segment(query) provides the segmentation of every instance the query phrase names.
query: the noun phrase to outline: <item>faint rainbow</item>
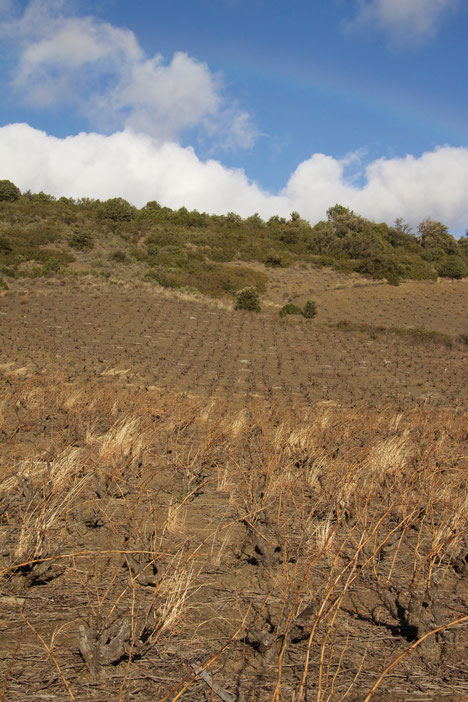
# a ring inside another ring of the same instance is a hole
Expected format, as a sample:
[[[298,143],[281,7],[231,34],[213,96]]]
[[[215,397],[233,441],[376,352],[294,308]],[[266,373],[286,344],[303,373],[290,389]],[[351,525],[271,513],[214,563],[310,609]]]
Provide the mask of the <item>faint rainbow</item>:
[[[266,63],[258,57],[253,60],[245,54],[243,56],[224,54],[222,58],[222,71],[229,82],[229,75],[267,81],[276,87],[283,86],[288,90],[332,97],[334,100],[348,103],[356,107],[364,106],[368,110],[374,112],[377,116],[383,112],[401,121],[403,129],[405,124],[414,128],[424,126],[444,135],[439,145],[443,145],[449,140],[460,146],[468,146],[468,128],[466,120],[462,117],[447,114],[440,105],[424,102],[419,98],[412,99],[405,93],[363,84],[361,79],[359,83],[317,65]]]

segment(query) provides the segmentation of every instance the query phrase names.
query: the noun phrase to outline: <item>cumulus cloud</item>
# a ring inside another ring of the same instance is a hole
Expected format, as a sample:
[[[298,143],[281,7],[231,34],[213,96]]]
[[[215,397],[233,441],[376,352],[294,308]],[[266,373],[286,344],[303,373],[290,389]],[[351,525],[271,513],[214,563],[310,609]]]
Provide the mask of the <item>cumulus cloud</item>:
[[[348,28],[361,28],[376,27],[389,33],[394,40],[403,41],[425,40],[433,36],[438,32],[443,14],[448,10],[456,6],[459,0],[358,0],[357,13],[355,19],[347,24]]]
[[[218,144],[227,148],[252,148],[257,133],[248,114],[226,103],[221,76],[212,73],[207,65],[182,52],[177,52],[169,62],[159,54],[147,58],[132,32],[92,17],[75,17],[65,13],[65,3],[60,0],[31,0],[23,15],[0,22],[0,35],[14,41],[17,52],[17,63],[13,78],[13,86],[25,102],[40,108],[54,108],[65,105],[73,107],[86,116],[94,128],[111,131],[128,127],[164,140],[175,138],[185,130],[199,128],[216,136]]]
[[[163,142],[129,129],[108,136],[94,133],[84,133],[62,139],[50,136],[25,124],[14,124],[0,128],[0,179],[8,178],[17,184],[21,190],[43,191],[58,196],[109,198],[121,195],[139,207],[151,199],[175,209],[182,207],[221,214],[234,210],[245,217],[257,211],[264,219],[276,214],[286,216],[295,209],[313,223],[326,217],[326,209],[338,202],[373,220],[391,222],[399,216],[414,224],[427,217],[442,221],[457,235],[463,233],[468,221],[468,149],[460,147],[440,147],[419,157],[410,156],[374,160],[363,169],[364,184],[358,186],[354,177],[349,181],[347,174],[350,157],[339,160],[323,154],[315,154],[298,166],[280,193],[267,192],[249,180],[243,170],[227,168],[215,160],[201,161],[190,146],[185,148],[174,142]]]
[[[226,168],[216,160],[200,161],[192,147],[183,147],[174,142],[163,142],[129,129],[108,136],[94,133],[84,133],[62,139],[50,136],[25,124],[15,124],[0,128],[0,150],[2,154],[0,165],[0,179],[9,178],[23,190],[44,191],[57,196],[108,198],[121,195],[139,207],[154,199],[171,208],[185,207],[216,213],[235,211],[245,215],[258,211],[265,215],[271,211],[287,212],[287,199],[266,193],[249,181],[242,170]]]
[[[340,160],[317,153],[297,167],[283,192],[298,211],[303,213],[312,221],[316,221],[331,204],[340,203],[373,220],[392,223],[397,217],[402,217],[414,225],[426,217],[442,221],[457,233],[462,233],[468,221],[468,204],[465,196],[468,186],[468,148],[444,146],[416,157],[409,155],[399,158],[379,158],[363,168],[364,185],[358,186],[346,178],[347,158]]]

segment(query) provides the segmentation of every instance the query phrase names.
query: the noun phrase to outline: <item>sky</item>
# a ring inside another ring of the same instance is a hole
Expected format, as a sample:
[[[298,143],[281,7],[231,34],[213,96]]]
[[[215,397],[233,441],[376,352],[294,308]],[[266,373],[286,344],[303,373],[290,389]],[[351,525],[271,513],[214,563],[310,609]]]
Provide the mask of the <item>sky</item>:
[[[467,45],[468,3],[464,0],[176,0],[170,3],[157,0],[0,0],[0,179],[10,179],[23,190],[42,191],[58,196],[107,198],[121,196],[141,208],[150,199],[175,209],[182,206],[209,212],[288,216],[294,210],[313,223],[325,218],[327,209],[338,202],[371,219],[391,223],[400,216],[415,228],[426,216],[445,223],[453,234],[460,237],[468,226],[468,120]]]

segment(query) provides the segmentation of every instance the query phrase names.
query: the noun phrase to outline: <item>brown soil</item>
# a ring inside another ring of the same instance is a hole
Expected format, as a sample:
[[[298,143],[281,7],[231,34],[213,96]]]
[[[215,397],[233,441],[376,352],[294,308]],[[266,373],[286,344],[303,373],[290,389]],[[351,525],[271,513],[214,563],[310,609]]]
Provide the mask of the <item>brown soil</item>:
[[[3,332],[2,357],[13,366],[65,374],[70,381],[76,379],[107,378],[118,373],[122,382],[213,397],[286,397],[295,402],[335,401],[339,403],[395,401],[427,399],[456,406],[467,399],[466,364],[468,346],[455,341],[451,348],[427,338],[411,340],[395,334],[373,334],[369,332],[352,332],[320,326],[320,319],[311,321],[298,318],[279,319],[276,310],[260,315],[237,311],[228,306],[170,294],[163,295],[150,288],[91,283],[61,285],[54,280],[46,284],[25,286],[0,298],[0,316]],[[414,298],[413,310],[422,298]],[[376,297],[376,308],[380,309],[380,300]]]
[[[272,269],[253,262],[249,267],[264,272],[269,276],[270,282],[264,299],[273,303],[282,305],[289,302],[301,305],[309,298],[317,301],[319,310],[317,322],[334,323],[345,320],[355,323],[365,323],[396,327],[403,326],[429,329],[453,335],[468,333],[467,303],[468,299],[468,280],[440,279],[436,282],[430,281],[406,281],[396,287],[388,285],[385,281],[367,279],[357,274],[347,275],[328,269],[321,269],[299,265],[283,269]]]
[[[296,701],[461,702],[468,699],[468,633],[467,422],[466,344],[454,338],[465,331],[457,309],[447,313],[450,287],[430,287],[441,291],[431,328],[453,335],[451,339],[339,330],[318,320],[280,319],[274,307],[258,315],[233,310],[231,306],[157,291],[150,287],[52,281],[18,284],[0,298],[1,357],[0,454],[0,684],[1,700],[179,700]],[[364,303],[368,298],[387,320],[391,296],[404,315],[403,288],[372,286],[352,289],[356,322],[366,321]],[[413,312],[428,305],[423,285],[413,293]],[[324,290],[320,292],[340,309],[342,290]],[[412,326],[405,316],[390,326]]]

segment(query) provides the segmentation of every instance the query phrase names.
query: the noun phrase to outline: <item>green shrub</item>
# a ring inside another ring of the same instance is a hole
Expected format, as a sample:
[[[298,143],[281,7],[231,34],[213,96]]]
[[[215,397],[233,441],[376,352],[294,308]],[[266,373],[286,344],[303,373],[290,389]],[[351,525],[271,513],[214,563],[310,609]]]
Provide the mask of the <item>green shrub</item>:
[[[125,263],[129,261],[125,252],[119,249],[118,249],[111,254],[110,253],[109,259],[114,262],[119,263]]]
[[[6,236],[2,235],[0,235],[0,254],[6,254],[11,253],[13,249],[11,241]]]
[[[130,250],[130,254],[133,259],[141,263],[146,262],[147,262],[148,258],[146,251],[142,248],[138,246],[133,246]]]
[[[228,262],[233,260],[235,256],[235,251],[228,247],[223,248],[219,247],[212,247],[207,251],[207,255],[212,261],[219,262]]]
[[[400,274],[402,278],[417,280],[437,280],[437,272],[432,262],[422,257],[412,254],[400,256],[399,261]]]
[[[270,251],[265,255],[264,261],[265,265],[271,267],[280,267],[285,268],[291,265],[293,261],[292,257],[286,253],[284,254],[280,252],[274,251]]]
[[[129,221],[133,219],[135,212],[135,208],[123,198],[119,197],[109,199],[99,205],[97,209],[97,215],[99,219],[109,219],[113,221]]]
[[[145,278],[146,280],[157,283],[163,287],[174,288],[180,287],[180,282],[178,278],[175,274],[164,269],[160,267],[152,269],[146,273]]]
[[[308,300],[305,304],[303,308],[302,313],[304,317],[309,319],[315,317],[317,313],[317,306],[316,302],[312,300]]]
[[[355,265],[355,271],[363,275],[376,279],[389,278],[394,279],[400,276],[400,266],[392,257],[384,254],[380,254],[367,258],[363,258],[357,261]]]
[[[66,265],[74,261],[75,259],[72,253],[51,248],[41,248],[36,251],[32,258],[37,261],[43,263],[43,264],[50,260],[55,261],[61,266]],[[57,265],[53,263],[49,265],[53,266]]]
[[[386,279],[388,284],[394,286],[399,286],[401,280],[399,275],[397,271],[391,271],[386,274]]]
[[[444,254],[452,255],[456,253],[457,247],[457,242],[452,235],[449,234],[448,229],[445,225],[439,222],[427,218],[418,225],[419,241],[420,245],[425,249],[440,249]]]
[[[459,255],[466,257],[468,257],[468,231],[467,229],[467,233],[458,240],[458,251]]]
[[[0,274],[5,275],[11,278],[17,278],[18,276],[16,268],[3,265],[0,265]]]
[[[300,237],[300,233],[297,228],[290,228],[283,230],[280,234],[279,238],[281,242],[282,242],[288,246],[293,246],[297,244]]]
[[[248,286],[238,291],[236,295],[236,303],[235,308],[240,309],[254,311],[259,311],[261,307],[260,308],[260,303],[259,294],[256,288],[252,286]]]
[[[15,184],[8,180],[0,180],[0,201],[13,201],[18,200],[21,195],[19,188]]]
[[[31,191],[27,191],[24,195],[24,198],[35,204],[44,205],[48,205],[53,203],[56,201],[55,197],[42,191],[35,193],[31,193]]]
[[[56,201],[60,204],[66,206],[74,206],[76,205],[76,201],[72,198],[62,196]]]
[[[282,256],[280,253],[272,251],[267,254],[265,258],[264,262],[266,266],[275,267],[282,267]]]
[[[47,274],[43,267],[32,263],[33,262],[28,262],[28,265],[26,265],[20,270],[18,274],[22,278],[34,279],[42,277]]]
[[[253,287],[258,291],[264,290],[266,286],[266,277],[263,273],[239,266],[232,266],[221,264],[212,264],[201,261],[191,261],[185,271],[181,271],[182,280],[180,285],[185,285],[197,287],[201,293],[213,297],[217,297],[226,295],[235,296],[239,290],[249,286]]]
[[[44,274],[51,274],[58,273],[62,267],[62,263],[54,256],[51,256],[44,259],[43,264]]]
[[[228,212],[226,216],[226,220],[231,223],[238,224],[242,223],[242,218],[239,214],[232,212]]]
[[[94,246],[94,240],[92,235],[88,232],[80,231],[73,234],[68,243],[73,248],[80,251],[86,251],[91,250]]]
[[[288,303],[282,307],[279,313],[280,317],[284,317],[288,315],[301,315],[304,313],[303,312],[299,307],[292,303]]]
[[[466,274],[467,270],[463,259],[459,256],[453,255],[455,256],[449,256],[442,261],[437,267],[438,272],[440,276],[454,278],[459,279],[463,278]]]
[[[148,201],[146,205],[145,205],[143,209],[146,210],[156,210],[156,211],[161,209],[161,206],[157,201],[153,200],[152,201]]]

